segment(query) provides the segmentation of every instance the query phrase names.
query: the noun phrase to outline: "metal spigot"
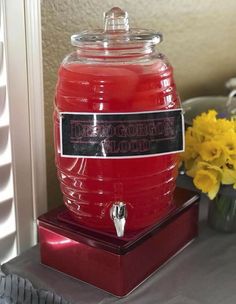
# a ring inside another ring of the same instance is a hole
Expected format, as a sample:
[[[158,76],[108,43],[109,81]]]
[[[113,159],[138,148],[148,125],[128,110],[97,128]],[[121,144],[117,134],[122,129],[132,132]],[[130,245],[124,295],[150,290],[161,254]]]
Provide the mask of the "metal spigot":
[[[118,237],[122,237],[124,236],[124,232],[126,221],[127,213],[126,208],[126,204],[122,202],[115,202],[112,206],[110,210],[110,215],[112,220],[113,220],[116,231]]]

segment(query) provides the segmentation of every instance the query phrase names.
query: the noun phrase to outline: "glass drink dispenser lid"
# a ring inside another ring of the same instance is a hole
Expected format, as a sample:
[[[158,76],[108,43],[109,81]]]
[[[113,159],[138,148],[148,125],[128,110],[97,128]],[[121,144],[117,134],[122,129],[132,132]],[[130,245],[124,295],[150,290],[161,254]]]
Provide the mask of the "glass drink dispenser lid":
[[[72,45],[79,47],[86,47],[90,49],[109,48],[117,48],[115,49],[124,48],[128,48],[126,49],[141,47],[145,44],[147,44],[147,47],[154,46],[162,41],[162,34],[158,32],[154,32],[149,30],[134,28],[133,29],[129,27],[128,13],[124,11],[117,7],[113,7],[113,8],[104,14],[104,29],[100,29],[93,31],[84,31],[78,34],[72,35],[71,40]]]

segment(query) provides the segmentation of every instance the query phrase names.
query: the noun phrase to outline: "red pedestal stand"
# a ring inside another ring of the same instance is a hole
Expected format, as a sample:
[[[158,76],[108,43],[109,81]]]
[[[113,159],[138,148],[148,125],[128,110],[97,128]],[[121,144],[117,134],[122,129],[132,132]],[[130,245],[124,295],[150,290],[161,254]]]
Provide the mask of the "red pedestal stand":
[[[125,236],[125,238],[119,239],[115,235],[92,230],[73,222],[66,208],[62,207],[49,212],[39,217],[38,224],[42,263],[74,277],[94,285],[117,296],[124,296],[128,294],[154,272],[190,243],[198,235],[198,203],[199,197],[196,193],[183,189],[177,188],[174,197],[174,202],[175,208],[161,221],[152,226],[145,229]]]

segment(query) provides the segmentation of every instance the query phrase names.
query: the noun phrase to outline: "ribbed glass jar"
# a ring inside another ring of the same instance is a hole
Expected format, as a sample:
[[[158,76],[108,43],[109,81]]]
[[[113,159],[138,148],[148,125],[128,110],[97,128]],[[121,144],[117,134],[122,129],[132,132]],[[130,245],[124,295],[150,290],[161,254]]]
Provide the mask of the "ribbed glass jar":
[[[114,224],[111,217],[111,207],[114,202],[124,202],[126,206],[126,231],[138,230],[144,228],[160,219],[168,213],[172,207],[172,199],[178,167],[178,153],[158,155],[131,157],[104,158],[88,157],[71,157],[62,155],[61,122],[60,117],[61,113],[107,114],[112,113],[125,115],[137,113],[178,109],[180,104],[173,77],[173,70],[166,57],[156,51],[154,47],[157,42],[157,34],[149,37],[138,30],[142,39],[132,32],[133,40],[127,40],[129,32],[120,31],[99,34],[93,43],[87,32],[77,39],[73,36],[74,41],[79,41],[77,50],[65,58],[61,65],[59,72],[55,100],[54,124],[56,164],[61,187],[66,205],[71,212],[75,220],[84,225],[104,231],[114,231]],[[133,137],[132,128],[125,132]],[[128,149],[124,142],[120,149]],[[106,35],[106,43],[103,41]],[[114,35],[118,36],[115,40]]]

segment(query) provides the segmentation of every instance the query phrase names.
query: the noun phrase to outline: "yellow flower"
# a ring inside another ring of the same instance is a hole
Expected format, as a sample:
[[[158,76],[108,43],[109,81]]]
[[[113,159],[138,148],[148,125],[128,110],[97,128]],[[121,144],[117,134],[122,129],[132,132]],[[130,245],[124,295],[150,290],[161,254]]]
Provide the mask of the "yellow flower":
[[[236,156],[236,134],[233,130],[229,130],[223,134],[220,138],[221,143],[225,148],[226,153],[230,156]],[[218,137],[219,139],[219,136]]]
[[[192,164],[198,155],[198,149],[199,143],[195,137],[193,136],[192,129],[193,128],[189,127],[186,132],[185,135],[185,150],[181,155],[181,160],[184,161],[186,169],[190,169],[192,165]]]
[[[236,161],[234,160],[228,160],[224,165],[222,169],[222,184],[227,184],[225,185],[234,184],[233,187],[236,188]]]
[[[219,141],[213,140],[209,140],[211,141],[206,141],[202,143],[199,147],[199,153],[203,161],[209,161],[211,164],[219,166],[219,167],[222,166],[225,162],[226,157],[223,145]]]
[[[214,198],[219,190],[220,184],[232,184],[236,190],[236,119],[226,120],[228,119],[217,119],[217,111],[211,110],[196,117],[193,122],[193,126],[187,129],[186,134],[186,149],[182,156],[187,175],[192,177],[195,186],[206,194],[212,199]]]
[[[216,119],[217,113],[215,110],[210,110],[207,112],[205,112],[198,116],[194,119],[194,123],[200,123],[200,125],[203,121],[212,122],[216,122],[217,118]]]
[[[217,121],[216,117],[217,113],[215,110],[211,110],[206,113],[203,113],[195,118],[193,121],[193,128],[194,136],[201,142],[202,142],[206,139],[211,139],[211,137],[215,134],[216,130],[216,128],[215,126]]]
[[[224,133],[226,133],[231,130],[234,132],[234,127],[235,125],[233,121],[231,120],[232,121],[225,119],[217,119],[216,123],[215,124],[215,130],[216,134],[220,135]]]
[[[210,170],[214,170],[220,174],[222,173],[222,170],[217,166],[207,163],[209,162],[202,161],[200,158],[199,161],[197,164],[197,168],[199,169],[208,170],[208,169]]]
[[[201,170],[197,170],[196,174],[193,180],[194,185],[203,192],[208,194],[208,195],[210,199],[214,199],[219,190],[220,186],[220,180],[218,171],[212,170],[207,169],[209,170],[199,169]]]
[[[219,167],[215,166],[203,161],[200,160],[202,159],[198,159],[198,160],[191,169],[186,172],[187,174],[188,175],[194,178],[193,181],[194,185],[203,192],[208,194],[209,198],[212,199],[214,198],[219,190],[222,173],[222,171]]]

